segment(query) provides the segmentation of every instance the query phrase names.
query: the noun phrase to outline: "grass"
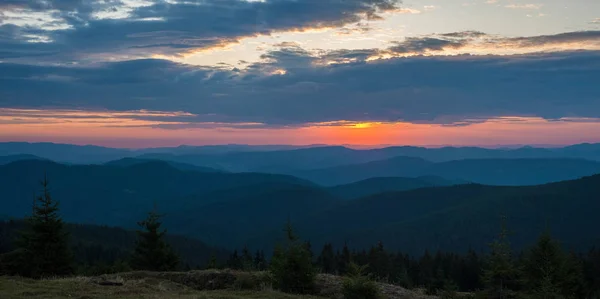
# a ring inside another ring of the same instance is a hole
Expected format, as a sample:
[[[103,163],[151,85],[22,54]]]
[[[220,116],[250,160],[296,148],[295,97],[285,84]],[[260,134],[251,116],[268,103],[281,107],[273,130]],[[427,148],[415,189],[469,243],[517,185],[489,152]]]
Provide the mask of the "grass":
[[[150,278],[131,280],[124,280],[122,286],[102,286],[96,283],[92,278],[82,277],[59,279],[35,280],[11,277],[0,277],[0,299],[18,299],[22,298],[37,299],[53,299],[64,298],[87,299],[175,299],[280,299],[321,299],[318,297],[289,295],[269,290],[259,291],[241,291],[231,290],[199,291],[180,284],[165,280]]]
[[[267,272],[245,272],[226,270],[206,270],[204,271],[176,272],[132,272],[94,277],[77,277],[54,279],[37,280],[15,277],[0,276],[0,299],[60,299],[64,298],[81,299],[339,299],[343,298],[343,277],[323,274],[317,276],[316,289],[318,296],[308,296],[292,295],[273,291],[270,284],[271,278]],[[428,296],[396,286],[382,283],[377,283],[384,299],[437,299],[433,296]],[[101,281],[122,284],[117,286],[100,285]]]

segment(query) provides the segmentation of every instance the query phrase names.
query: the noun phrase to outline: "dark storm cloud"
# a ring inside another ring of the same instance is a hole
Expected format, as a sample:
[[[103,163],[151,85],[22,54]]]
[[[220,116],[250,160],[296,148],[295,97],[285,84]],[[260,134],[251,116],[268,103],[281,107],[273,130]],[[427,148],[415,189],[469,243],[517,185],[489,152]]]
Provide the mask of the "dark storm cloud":
[[[303,52],[297,48],[273,51],[267,55],[266,66],[284,68],[290,63],[296,67],[284,75],[264,75],[264,65],[256,64],[246,71],[217,68],[195,67],[162,60],[142,60],[101,64],[94,67],[77,67],[37,66],[0,63],[0,107],[102,108],[112,110],[131,110],[184,111],[196,114],[192,121],[186,116],[186,123],[221,122],[265,123],[270,126],[295,126],[307,123],[342,120],[371,121],[408,121],[418,123],[462,124],[487,117],[508,116],[538,116],[550,119],[565,117],[581,117],[600,118],[600,86],[596,82],[600,75],[600,52],[590,51],[507,56],[412,57],[314,67],[307,65],[302,61]],[[306,54],[305,60],[315,59]]]
[[[70,29],[49,31],[44,33],[53,42],[49,45],[27,43],[28,51],[23,51],[11,44],[17,39],[0,41],[0,48],[8,48],[0,58],[27,56],[38,47],[69,52],[62,57],[85,53],[100,53],[145,55],[154,53],[175,54],[197,49],[208,48],[234,42],[240,38],[281,31],[341,26],[345,24],[357,22],[364,18],[375,18],[379,12],[395,9],[400,0],[269,0],[262,2],[251,2],[239,0],[209,0],[197,2],[189,1],[168,2],[156,0],[150,5],[133,9],[128,19],[97,19],[92,17],[92,12],[122,8],[120,1],[22,1],[8,0],[0,9],[8,9],[16,7],[33,11],[45,11],[60,19],[71,27]]]

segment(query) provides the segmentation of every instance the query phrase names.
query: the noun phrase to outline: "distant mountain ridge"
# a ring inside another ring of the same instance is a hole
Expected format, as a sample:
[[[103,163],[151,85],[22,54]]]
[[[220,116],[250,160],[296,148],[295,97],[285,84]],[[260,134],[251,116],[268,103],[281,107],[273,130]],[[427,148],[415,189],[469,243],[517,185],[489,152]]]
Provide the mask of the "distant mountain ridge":
[[[34,155],[26,154],[16,154],[18,155],[0,156],[0,165],[3,165],[18,161],[29,160],[46,160],[44,159]]]
[[[579,144],[558,148],[542,148],[526,146],[518,148],[502,148],[494,149],[475,147],[452,147],[430,148],[407,146],[394,146],[377,149],[368,149],[360,150],[339,146],[312,145],[306,146],[274,145],[227,145],[189,146],[137,149],[119,149],[88,145],[82,146],[65,144],[45,143],[6,142],[0,144],[0,156],[23,154],[29,154],[59,162],[83,164],[103,163],[128,157],[155,158],[151,155],[157,155],[162,159],[173,159],[178,162],[232,171],[304,170],[370,162],[400,156],[418,157],[433,162],[442,162],[467,159],[506,159],[529,158],[575,158],[600,161],[600,144]],[[215,164],[225,166],[215,168]],[[196,160],[191,162],[185,159]]]
[[[104,165],[113,166],[128,167],[141,164],[152,162],[159,162],[166,163],[180,170],[194,171],[210,173],[215,172],[223,172],[225,171],[218,170],[213,168],[198,166],[190,164],[180,163],[171,161],[157,160],[148,159],[132,158],[123,158],[121,159],[107,162],[102,164]]]
[[[429,176],[440,177],[446,180],[451,180],[492,185],[533,185],[579,178],[600,173],[600,162],[580,159],[563,158],[549,159],[481,159],[459,160],[435,163],[420,158],[408,157],[396,157],[391,159],[375,161],[366,163],[303,171],[290,172],[290,174],[327,186],[342,184],[347,184],[375,177],[418,177]]]
[[[327,188],[327,190],[336,196],[345,199],[354,199],[380,193],[403,191],[422,188],[440,186],[447,186],[460,184],[464,184],[464,182],[458,181],[452,181],[439,177],[419,177],[415,178],[399,177],[375,177],[348,184],[335,186]]]

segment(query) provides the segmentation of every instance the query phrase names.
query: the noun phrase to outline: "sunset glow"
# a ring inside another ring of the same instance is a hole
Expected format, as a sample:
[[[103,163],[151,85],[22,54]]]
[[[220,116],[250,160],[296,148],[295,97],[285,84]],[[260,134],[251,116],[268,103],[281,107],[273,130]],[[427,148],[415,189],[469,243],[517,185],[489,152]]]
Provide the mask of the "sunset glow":
[[[558,144],[598,141],[600,110],[600,88],[595,79],[600,75],[600,2],[582,0],[530,3],[524,0],[466,1],[455,0],[407,1],[388,0],[298,1],[277,0],[189,1],[126,0],[113,2],[101,1],[44,2],[42,6],[28,1],[0,4],[0,141],[49,141],[129,147],[237,143],[258,144],[453,145]]]
[[[78,144],[97,144],[106,146],[135,148],[153,146],[176,146],[184,144],[195,145],[242,143],[247,144],[290,144],[294,145],[329,144],[367,146],[388,145],[415,145],[422,146],[463,145],[496,146],[504,144],[533,144],[556,145],[600,140],[597,133],[600,128],[600,119],[571,119],[567,118],[551,121],[533,117],[506,117],[483,120],[474,120],[466,124],[419,124],[403,122],[362,122],[342,121],[308,124],[301,126],[272,127],[258,123],[194,123],[184,120],[195,116],[184,112],[172,113],[156,111],[137,111],[119,112],[59,110],[55,111],[3,109],[0,118],[0,140],[27,141],[74,141]],[[172,120],[173,116],[180,120]],[[13,116],[6,116],[10,112]],[[578,132],[577,136],[571,132]]]

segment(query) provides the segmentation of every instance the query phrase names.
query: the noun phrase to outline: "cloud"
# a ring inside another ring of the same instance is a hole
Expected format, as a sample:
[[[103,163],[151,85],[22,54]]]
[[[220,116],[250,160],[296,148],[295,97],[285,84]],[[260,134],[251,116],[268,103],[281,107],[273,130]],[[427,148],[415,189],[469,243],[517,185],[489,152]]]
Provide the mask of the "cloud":
[[[572,51],[581,49],[588,50],[600,50],[600,31],[583,31],[563,33],[554,35],[548,35],[511,38],[486,34],[478,31],[457,32],[417,37],[409,37],[402,41],[393,42],[392,46],[387,49],[377,51],[374,57],[379,58],[387,56],[407,56],[427,54],[431,55],[466,54],[481,55],[496,54],[520,54],[542,52]]]
[[[397,13],[406,14],[421,14],[421,11],[417,9],[411,8],[399,8],[393,11],[393,12]]]
[[[344,120],[355,122],[389,122],[402,121],[418,123],[454,124],[467,123],[471,120],[510,116],[534,116],[548,119],[573,118],[600,118],[600,87],[596,82],[600,74],[600,51],[590,51],[502,56],[419,56],[366,61],[376,50],[346,50],[316,54],[292,44],[284,44],[264,55],[264,61],[252,65],[244,71],[229,67],[200,67],[153,59],[106,63],[85,66],[46,66],[0,63],[0,107],[16,109],[59,110],[163,111],[185,111],[192,116],[175,116],[168,120],[177,123],[157,125],[173,128],[228,124],[269,127],[295,126]],[[267,71],[275,68],[288,71],[275,75]],[[480,33],[449,34],[449,36],[476,36]],[[337,60],[344,63],[325,64],[326,59]],[[547,43],[548,38],[539,38],[533,43]],[[436,42],[423,46],[432,49]]]
[[[505,6],[506,8],[515,9],[524,9],[537,10],[542,8],[543,6],[543,4],[509,4]]]
[[[590,22],[593,24],[600,24],[600,18],[596,18],[596,19]]]
[[[0,6],[0,10],[22,17],[32,13],[46,13],[69,29],[49,30],[48,25],[39,23],[13,24],[19,26],[18,30],[0,40],[0,59],[23,57],[30,57],[32,52],[41,55],[52,56],[54,60],[64,63],[65,61],[125,59],[129,57],[146,57],[153,54],[174,55],[217,47],[236,42],[245,37],[270,34],[280,31],[299,31],[320,28],[339,27],[366,19],[378,19],[379,13],[398,10],[399,0],[347,0],[343,1],[329,0],[318,1],[310,0],[268,0],[257,2],[233,0],[177,1],[147,0],[143,1],[123,0],[96,1],[62,0],[47,1],[37,0],[9,0]],[[43,36],[47,42],[43,45],[26,40],[25,36],[33,34]],[[61,57],[54,57],[57,52],[61,52]],[[13,29],[2,28],[0,32]]]
[[[414,37],[410,37],[401,42],[395,42],[395,45],[388,49],[395,53],[420,53],[429,50],[439,51],[450,48],[459,48],[464,46],[466,42],[458,40],[442,39],[429,37],[419,38]]]
[[[180,111],[168,112],[170,111],[156,111],[140,110],[120,111],[81,109],[31,109],[9,108],[0,108],[0,125],[39,125],[50,126],[54,125],[63,126],[88,127],[118,127],[123,128],[142,127],[172,129],[195,128],[259,128],[264,127],[264,124],[258,123],[246,123],[240,122],[224,123],[205,121],[211,116],[203,116]]]

